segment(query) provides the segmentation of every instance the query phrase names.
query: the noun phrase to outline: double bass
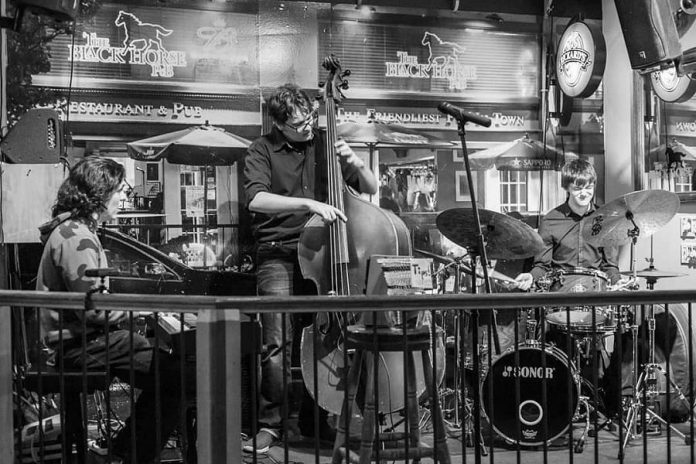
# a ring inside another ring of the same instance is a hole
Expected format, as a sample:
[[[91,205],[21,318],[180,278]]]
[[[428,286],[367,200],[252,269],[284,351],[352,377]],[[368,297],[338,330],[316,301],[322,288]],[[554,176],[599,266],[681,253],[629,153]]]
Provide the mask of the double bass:
[[[322,97],[325,106],[327,131],[325,152],[327,157],[328,193],[327,203],[344,212],[348,222],[337,220],[327,225],[317,214],[308,221],[299,240],[298,257],[301,271],[304,277],[314,282],[320,295],[342,296],[365,294],[368,260],[373,255],[411,255],[411,246],[408,228],[397,215],[359,197],[344,181],[334,145],[337,140],[336,118],[337,106],[343,99],[342,90],[346,89],[349,71],[342,71],[338,60],[332,55],[323,61],[323,67],[330,73],[323,86]],[[333,312],[317,314],[313,325],[304,329],[301,344],[301,367],[305,384],[319,406],[333,414],[341,414],[344,390],[343,380],[347,372],[342,337],[346,326],[358,322],[357,315]],[[398,380],[405,377],[395,364],[403,364],[403,353],[384,353],[382,357],[391,355],[395,358],[380,364],[380,388],[379,411],[398,410],[403,406],[403,384]],[[316,385],[315,389],[314,355],[316,351]]]

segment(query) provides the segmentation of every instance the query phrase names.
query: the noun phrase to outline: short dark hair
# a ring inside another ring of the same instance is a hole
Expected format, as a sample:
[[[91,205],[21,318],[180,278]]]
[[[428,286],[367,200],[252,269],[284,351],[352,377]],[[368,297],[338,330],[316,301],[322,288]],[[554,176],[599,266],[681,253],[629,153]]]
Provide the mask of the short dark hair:
[[[276,123],[283,124],[293,115],[296,109],[308,114],[313,110],[313,103],[307,93],[295,84],[286,84],[277,88],[268,98],[266,102],[269,114]]]
[[[571,186],[575,186],[582,187],[586,185],[596,183],[597,176],[593,165],[586,160],[582,159],[575,159],[565,164],[561,170],[561,185],[563,189],[567,189]]]
[[[99,213],[105,209],[107,203],[113,194],[120,188],[125,176],[125,168],[114,160],[97,156],[90,156],[81,160],[71,168],[67,178],[63,182],[58,191],[56,201],[52,210],[52,216],[55,217],[62,213],[70,212],[73,218],[85,220],[89,223],[93,222],[92,213]]]

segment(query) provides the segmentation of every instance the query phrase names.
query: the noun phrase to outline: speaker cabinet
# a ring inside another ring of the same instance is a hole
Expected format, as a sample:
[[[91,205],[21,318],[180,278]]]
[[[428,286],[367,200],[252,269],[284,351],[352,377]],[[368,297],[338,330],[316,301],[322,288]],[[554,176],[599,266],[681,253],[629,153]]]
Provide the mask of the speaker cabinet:
[[[64,145],[62,121],[60,121],[58,112],[52,109],[44,108],[36,108],[27,111],[0,144],[0,148],[8,160],[15,163],[36,164],[47,163],[51,164],[59,162]]]
[[[663,0],[615,0],[618,15],[628,52],[632,69],[645,70],[667,64],[681,56],[681,45],[670,2]]]

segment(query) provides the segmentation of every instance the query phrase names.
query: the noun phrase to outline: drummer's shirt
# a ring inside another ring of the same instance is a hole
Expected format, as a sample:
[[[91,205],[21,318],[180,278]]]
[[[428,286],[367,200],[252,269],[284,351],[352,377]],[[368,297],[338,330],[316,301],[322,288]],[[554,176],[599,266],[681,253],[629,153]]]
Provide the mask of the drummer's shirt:
[[[539,233],[545,245],[544,251],[535,256],[534,268],[530,271],[535,280],[551,271],[559,268],[564,269],[582,268],[597,269],[605,272],[613,284],[621,278],[617,264],[617,249],[613,247],[606,248],[594,246],[584,240],[581,233],[588,218],[596,209],[596,205],[592,204],[585,215],[581,216],[573,212],[567,202],[567,201],[549,212],[540,222]]]

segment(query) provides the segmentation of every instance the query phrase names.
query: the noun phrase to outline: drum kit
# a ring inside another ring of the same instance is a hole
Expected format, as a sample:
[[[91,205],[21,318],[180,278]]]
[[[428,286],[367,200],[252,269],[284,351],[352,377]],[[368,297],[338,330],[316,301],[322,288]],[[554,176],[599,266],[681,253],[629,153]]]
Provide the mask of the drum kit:
[[[455,353],[455,423],[474,446],[471,417],[473,412],[471,390],[477,389],[483,415],[497,434],[508,443],[529,446],[548,444],[567,434],[571,423],[584,419],[585,428],[580,439],[575,441],[575,451],[580,452],[590,425],[590,415],[604,419],[603,425],[612,423],[603,414],[596,389],[597,371],[593,372],[594,382],[585,378],[582,367],[590,365],[595,369],[599,350],[606,352],[604,341],[609,337],[630,332],[633,337],[633,398],[623,406],[622,426],[626,432],[620,451],[638,434],[639,417],[669,425],[651,407],[658,397],[656,375],[664,374],[655,360],[655,312],[649,304],[647,316],[648,340],[648,360],[640,367],[638,356],[638,321],[632,306],[543,308],[526,311],[523,336],[517,338],[518,344],[500,352],[497,343],[494,351],[484,344],[473,345],[479,357],[488,360],[480,363],[481,371],[476,377],[478,385],[459,388],[461,370],[473,372],[468,362],[470,354]],[[651,290],[658,279],[677,277],[685,274],[660,271],[653,266],[652,245],[648,269],[635,270],[635,245],[639,237],[649,237],[675,217],[680,201],[675,193],[657,190],[631,192],[597,209],[583,222],[581,233],[586,242],[606,248],[630,244],[631,268],[617,285],[612,286],[606,273],[593,269],[556,269],[537,281],[538,290],[546,292],[594,292],[638,289],[638,279],[644,279]],[[444,211],[437,216],[436,226],[445,237],[470,252],[467,257],[457,259],[416,251],[432,258],[444,269],[456,269],[455,276],[465,275],[473,281],[483,278],[476,265],[476,256],[481,256],[477,234],[484,235],[485,253],[490,259],[523,259],[532,257],[544,249],[543,240],[530,226],[507,215],[480,209],[478,225],[470,209],[457,208]],[[509,287],[516,283],[511,277],[492,271],[487,273],[491,280]],[[678,385],[670,378],[673,393],[685,398]],[[567,341],[567,348],[557,342],[559,333]],[[491,331],[497,333],[494,317]],[[477,444],[486,449],[480,436]],[[455,321],[456,338],[461,337]],[[465,414],[460,418],[456,413],[461,409]],[[453,349],[461,350],[456,340]],[[465,315],[465,327],[471,320]],[[519,393],[511,394],[517,386]],[[676,428],[674,432],[685,438]],[[547,337],[554,332],[558,337]],[[489,410],[494,405],[495,415]],[[461,286],[455,284],[455,293]]]

